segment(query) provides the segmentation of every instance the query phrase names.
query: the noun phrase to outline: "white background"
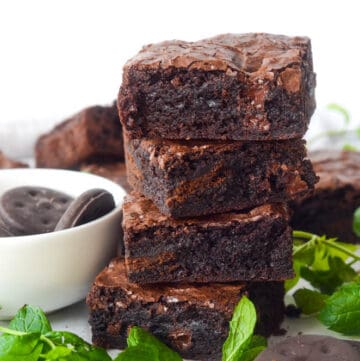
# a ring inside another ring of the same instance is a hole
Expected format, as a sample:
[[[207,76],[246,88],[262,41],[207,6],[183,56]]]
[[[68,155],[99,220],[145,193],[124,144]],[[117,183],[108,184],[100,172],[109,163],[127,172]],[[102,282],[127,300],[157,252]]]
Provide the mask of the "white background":
[[[47,130],[57,122],[88,105],[109,103],[115,98],[121,81],[122,67],[125,61],[139,50],[143,44],[176,38],[187,40],[194,40],[226,32],[269,32],[293,35],[307,35],[312,38],[315,69],[318,75],[317,97],[318,109],[322,110],[327,103],[338,102],[350,110],[354,120],[360,124],[360,72],[359,68],[360,50],[360,18],[356,0],[330,1],[233,0],[214,1],[210,0],[154,1],[116,1],[44,0],[20,1],[0,0],[0,148],[13,156],[22,157],[29,155],[38,134]],[[316,116],[313,120],[313,127],[318,127]]]

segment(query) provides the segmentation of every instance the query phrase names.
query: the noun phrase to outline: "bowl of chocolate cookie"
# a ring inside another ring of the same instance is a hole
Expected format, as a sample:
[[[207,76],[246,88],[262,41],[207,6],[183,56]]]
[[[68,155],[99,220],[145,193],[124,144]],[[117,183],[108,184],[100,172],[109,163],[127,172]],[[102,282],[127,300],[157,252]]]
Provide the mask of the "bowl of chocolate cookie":
[[[121,220],[122,214],[121,207],[125,193],[122,187],[104,178],[83,172],[49,169],[12,169],[8,170],[0,170],[0,319],[7,319],[13,316],[22,305],[29,304],[39,306],[49,312],[65,307],[81,300],[85,297],[92,281],[99,272],[119,250],[122,239]]]

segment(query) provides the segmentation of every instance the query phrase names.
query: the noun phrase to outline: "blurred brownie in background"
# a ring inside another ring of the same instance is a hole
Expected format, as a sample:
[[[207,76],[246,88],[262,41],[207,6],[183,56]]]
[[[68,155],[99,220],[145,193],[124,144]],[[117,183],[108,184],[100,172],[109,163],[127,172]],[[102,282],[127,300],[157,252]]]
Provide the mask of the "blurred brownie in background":
[[[106,159],[107,163],[111,160],[122,160],[124,156],[122,136],[122,130],[115,101],[111,106],[94,106],[86,108],[58,125],[48,133],[41,136],[38,140],[35,147],[36,166],[43,168],[53,168],[78,169],[82,163],[100,158]]]
[[[80,170],[101,176],[107,178],[120,185],[128,192],[132,189],[127,181],[126,166],[124,162],[119,162],[103,163],[97,162],[99,163],[86,163],[80,166]]]
[[[292,228],[297,229],[331,237],[338,237],[342,242],[360,243],[360,238],[355,235],[352,229],[353,215],[356,208],[360,206],[360,152],[335,150],[324,149],[318,151],[310,152],[309,155],[316,173],[320,178],[313,194],[299,202],[294,202],[292,205],[294,212],[292,219]]]
[[[0,169],[20,168],[24,168],[28,167],[28,164],[14,160],[9,158],[1,151],[0,152]]]

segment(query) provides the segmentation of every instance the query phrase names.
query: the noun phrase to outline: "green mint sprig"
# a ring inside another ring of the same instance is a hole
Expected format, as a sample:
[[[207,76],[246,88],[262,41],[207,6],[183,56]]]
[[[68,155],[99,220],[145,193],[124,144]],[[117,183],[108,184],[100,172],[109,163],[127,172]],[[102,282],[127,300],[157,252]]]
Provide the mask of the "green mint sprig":
[[[356,245],[340,242],[335,238],[329,238],[302,231],[293,231],[294,249],[293,254],[296,277],[286,283],[288,291],[295,286],[301,277],[306,280],[315,288],[311,290],[304,288],[297,290],[293,296],[296,304],[306,315],[316,314],[319,320],[330,329],[348,335],[355,335],[360,336],[360,278],[353,266],[360,260],[360,256],[353,251],[357,249]],[[356,218],[354,215],[354,224]]]
[[[253,336],[257,318],[254,304],[245,296],[243,296],[234,311],[232,319],[230,322],[230,328],[228,337],[225,342],[222,349],[222,361],[250,361],[255,359],[257,355],[265,349],[267,345],[266,339],[260,336]]]

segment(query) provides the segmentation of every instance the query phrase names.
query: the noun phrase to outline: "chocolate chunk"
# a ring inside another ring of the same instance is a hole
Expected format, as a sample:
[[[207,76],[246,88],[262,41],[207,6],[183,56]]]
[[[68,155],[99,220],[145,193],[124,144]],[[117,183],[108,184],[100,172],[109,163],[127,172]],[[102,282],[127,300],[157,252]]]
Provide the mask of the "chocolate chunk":
[[[254,361],[360,361],[360,354],[357,348],[347,341],[337,339],[333,337],[314,335],[302,335],[300,336],[292,337],[288,338],[283,341],[271,346],[260,354]]]
[[[56,225],[72,200],[67,194],[43,187],[24,186],[12,189],[3,194],[0,200],[0,217],[7,231],[15,236],[46,233],[53,231]]]
[[[56,226],[55,231],[61,230],[81,225],[87,223],[105,215],[114,209],[115,205],[113,197],[110,193],[102,189],[92,189],[83,193],[73,201],[67,210],[63,215]]]

